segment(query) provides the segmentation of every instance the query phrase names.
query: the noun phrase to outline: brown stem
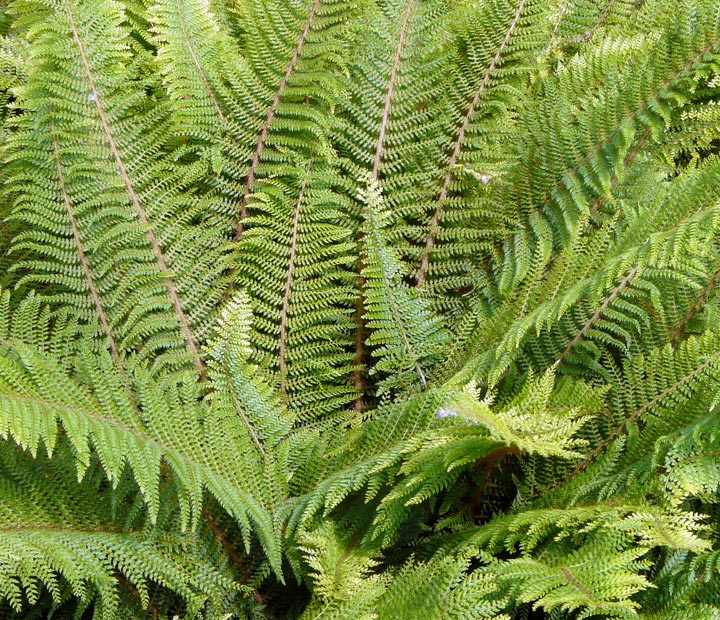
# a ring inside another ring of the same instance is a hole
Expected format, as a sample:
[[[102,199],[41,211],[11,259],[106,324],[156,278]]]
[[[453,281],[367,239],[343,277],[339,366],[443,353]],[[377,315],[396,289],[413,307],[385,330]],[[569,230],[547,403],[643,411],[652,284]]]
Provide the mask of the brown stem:
[[[598,19],[590,28],[581,35],[570,38],[569,43],[588,41],[593,35],[603,24],[609,15],[612,8],[617,2],[617,0],[610,0],[603,10]],[[551,36],[551,40],[546,49],[551,49],[556,39],[564,19],[570,6],[569,0],[566,0],[561,8],[560,12],[557,19]]]
[[[356,412],[361,413],[364,408],[365,372],[365,341],[364,304],[363,297],[365,280],[361,274],[358,278],[358,296],[356,300],[355,319],[356,323],[355,338],[355,355],[354,386],[355,390],[358,395],[354,403],[353,408]],[[362,273],[362,262],[359,269]]]
[[[135,586],[120,572],[116,570],[115,577],[119,583],[128,590],[131,594],[139,599],[141,598],[140,594]],[[151,613],[154,620],[160,618],[160,608],[151,598],[148,603],[148,609]]]
[[[378,178],[387,128],[389,123],[391,107],[398,76],[413,7],[415,0],[409,0],[407,4],[399,35],[385,97],[384,104],[372,166],[370,179],[375,182]],[[364,343],[365,335],[363,291],[365,281],[361,274],[358,279],[358,297],[356,301],[355,361],[354,380],[354,386],[358,396],[354,403],[354,410],[361,413],[364,407],[363,394],[365,387],[365,347]],[[363,264],[361,260],[358,271],[362,272]]]
[[[683,336],[689,324],[706,303],[711,293],[717,286],[720,279],[720,269],[718,269],[709,280],[707,285],[704,287],[695,301],[691,306],[681,323],[672,331],[670,343],[675,347]]]
[[[548,48],[552,46],[552,44],[555,40],[560,29],[564,18],[569,8],[570,4],[569,0],[564,0],[562,5],[557,19],[554,26],[551,36],[551,40]]]
[[[246,182],[240,200],[239,218],[234,237],[236,243],[243,235],[244,220],[247,210],[247,201],[254,182],[261,155],[264,149],[270,126],[279,106],[281,99],[290,77],[295,68],[302,49],[311,28],[312,23],[321,0],[313,0],[304,28],[298,40],[284,74],[269,108],[261,130],[247,175]]]
[[[242,555],[236,550],[235,546],[221,527],[208,508],[204,507],[202,514],[204,519],[211,529],[216,538],[220,543],[232,566],[238,571],[245,582],[250,582],[252,575]],[[252,592],[253,598],[258,605],[263,607],[263,614],[270,618],[264,598],[258,589],[254,588]]]
[[[414,0],[409,0],[407,6],[400,32],[387,89],[375,153],[373,161],[371,177],[373,181],[378,179],[379,170],[387,127],[389,122],[391,106],[404,47],[410,19],[413,7]]]
[[[105,312],[95,280],[87,258],[80,234],[79,228],[67,190],[65,182],[64,170],[60,158],[60,151],[55,129],[54,121],[50,120],[50,127],[52,135],[54,157],[59,186],[62,194],[64,203],[71,228],[82,271],[86,279],[91,297],[95,306],[102,329],[108,343],[108,347],[114,360],[119,364],[119,351],[115,340],[111,331],[108,318]]]
[[[211,102],[224,126],[227,126],[227,121],[219,103],[215,93],[196,53],[192,40],[187,31],[185,20],[182,9],[182,1],[176,0],[181,30],[194,64],[210,98]]]
[[[425,281],[431,253],[433,249],[443,207],[449,191],[450,185],[454,176],[454,168],[457,163],[464,141],[465,135],[479,101],[489,84],[491,77],[499,62],[502,54],[519,22],[526,0],[521,0],[510,25],[490,64],[486,70],[461,123],[459,131],[456,137],[441,189],[436,202],[436,208],[429,225],[429,232],[421,259],[421,263],[416,278],[417,287],[422,287]]]
[[[476,471],[480,474],[482,481],[477,487],[470,500],[469,506],[470,514],[474,516],[478,513],[478,508],[481,504],[493,471],[507,457],[521,454],[521,450],[513,445],[500,447],[476,461],[474,465]]]
[[[310,164],[309,164],[302,182],[299,193],[294,212],[289,261],[280,315],[280,326],[278,360],[279,370],[281,380],[280,387],[282,393],[287,396],[287,388],[286,350],[287,342],[287,324],[292,281],[297,247],[299,227],[300,213],[310,170]]]
[[[503,446],[482,457],[476,461],[476,466],[482,466],[482,472],[486,479],[499,462],[509,456],[517,455],[521,454],[521,450],[516,445],[509,445],[507,446]]]
[[[611,443],[618,438],[628,425],[636,420],[663,399],[686,383],[690,381],[705,370],[707,367],[715,361],[711,356],[699,366],[658,394],[628,416],[609,434],[607,438],[598,444],[563,480],[553,487],[553,490],[564,484],[586,469],[589,464]]]
[[[562,566],[559,568],[566,580],[585,596],[591,604],[599,609],[604,609],[604,605],[598,603],[586,588],[580,583],[576,579],[572,574],[568,568]]]
[[[620,282],[602,302],[600,306],[585,323],[580,330],[567,346],[557,361],[562,362],[572,350],[582,339],[595,323],[595,322],[603,317],[605,312],[610,305],[626,287],[638,272],[637,266],[628,271]]]
[[[612,9],[617,2],[617,0],[610,0],[603,10],[597,22],[593,27],[593,31],[601,27],[608,17]]]

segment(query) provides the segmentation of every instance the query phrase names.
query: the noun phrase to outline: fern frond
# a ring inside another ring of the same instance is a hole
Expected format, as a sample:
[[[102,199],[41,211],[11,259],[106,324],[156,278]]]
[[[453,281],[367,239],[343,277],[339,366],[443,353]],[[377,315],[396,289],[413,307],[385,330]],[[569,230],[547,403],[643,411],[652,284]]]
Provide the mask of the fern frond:
[[[213,399],[229,398],[228,408],[237,412],[244,418],[250,434],[261,452],[274,447],[289,431],[292,425],[292,418],[283,411],[283,407],[272,390],[262,385],[262,380],[257,370],[248,361],[251,355],[250,337],[252,317],[249,296],[240,293],[223,309],[217,328],[217,334],[210,345],[214,393],[209,397]],[[248,411],[242,410],[249,405]]]
[[[33,46],[32,79],[23,91],[24,111],[22,127],[9,146],[16,200],[13,219],[26,227],[14,237],[14,251],[24,253],[15,265],[33,271],[19,279],[19,284],[41,288],[49,302],[75,308],[79,319],[96,327],[117,357],[142,348],[141,358],[166,357],[169,364],[182,367],[190,358],[202,374],[205,369],[199,351],[199,335],[213,311],[213,301],[219,300],[216,282],[222,281],[223,247],[217,230],[202,222],[208,203],[192,194],[191,183],[202,171],[202,165],[180,165],[181,152],[154,159],[168,144],[166,107],[145,93],[154,86],[142,72],[142,59],[129,59],[127,52],[129,33],[122,27],[123,14],[115,4],[101,4],[92,9],[68,3],[47,7],[21,4],[17,10],[32,10],[34,16],[31,40]],[[78,148],[93,154],[91,158],[77,159]]]
[[[479,165],[491,168],[485,173],[478,173],[481,185],[487,185],[492,175],[492,167],[501,167],[502,158],[492,155],[493,146],[486,139],[503,125],[512,125],[513,111],[507,96],[511,91],[519,100],[513,104],[519,107],[521,100],[520,93],[512,88],[528,71],[533,49],[538,50],[544,41],[547,4],[524,0],[517,2],[501,1],[484,4],[460,19],[456,43],[463,55],[459,63],[453,119],[456,123],[448,153],[445,171],[428,225],[416,278],[418,286],[423,286],[428,274],[431,259],[448,261],[449,265],[438,269],[438,275],[455,275],[458,270],[458,257],[467,257],[471,247],[476,248],[484,242],[487,232],[477,230],[477,222],[489,219],[491,225],[497,221],[485,204],[481,191],[476,209],[468,210],[468,198],[452,200],[461,193],[462,183],[458,183],[456,167],[461,166],[471,169]],[[448,278],[445,288],[455,288],[463,282]],[[470,204],[475,202],[470,193]],[[446,244],[448,248],[436,247]]]
[[[281,176],[288,161],[286,153],[291,153],[309,140],[319,146],[327,144],[319,111],[330,104],[341,87],[342,52],[348,44],[351,36],[348,25],[349,19],[361,7],[346,0],[314,0],[310,3],[248,2],[238,12],[246,46],[249,72],[247,86],[238,83],[234,91],[242,97],[235,109],[238,121],[234,137],[237,145],[233,147],[227,160],[228,193],[236,203],[234,240],[240,240],[244,230],[244,218],[248,209],[248,200],[258,179]]]
[[[667,436],[674,436],[692,422],[703,420],[717,398],[716,366],[718,362],[717,334],[709,331],[700,338],[690,337],[675,350],[668,345],[628,361],[624,370],[615,369],[611,392],[610,408],[594,442],[596,447],[571,469],[559,474],[551,493],[546,492],[540,501],[573,503],[599,497],[606,498],[625,493],[641,478],[646,486],[656,483],[652,480],[657,464],[653,465],[654,454],[663,444]]]
[[[408,620],[720,620],[719,483],[720,321],[720,14],[716,0],[121,0],[0,0],[0,471],[0,617],[125,618]]]
[[[217,158],[221,155],[218,150],[223,139],[227,139],[232,122],[231,93],[227,83],[238,79],[237,75],[225,78],[226,72],[237,71],[223,62],[225,58],[232,57],[244,68],[244,60],[226,29],[218,26],[219,16],[214,14],[212,4],[206,0],[183,2],[172,0],[159,0],[150,6],[148,17],[157,51],[157,64],[162,73],[167,90],[174,103],[173,112],[179,131],[190,135],[214,148],[213,156]],[[217,167],[222,165],[221,161],[212,163],[218,172]]]
[[[367,326],[372,332],[366,343],[375,348],[374,355],[379,358],[372,372],[392,373],[392,385],[386,380],[380,382],[381,388],[418,386],[427,388],[429,371],[437,360],[438,350],[446,338],[440,323],[419,295],[402,282],[403,268],[399,260],[387,246],[382,233],[382,195],[377,184],[370,182],[363,198],[366,204],[366,218],[364,236],[364,289]]]
[[[176,515],[166,507],[156,529],[143,526],[144,504],[138,497],[131,477],[124,475],[116,488],[109,488],[96,459],[79,484],[75,479],[72,455],[67,441],[60,441],[50,459],[42,451],[34,457],[8,442],[0,444],[0,469],[2,476],[0,499],[0,528],[3,532],[0,553],[3,569],[0,597],[19,612],[36,605],[47,592],[58,607],[73,595],[79,608],[92,606],[96,618],[116,618],[122,599],[135,599],[138,610],[153,608],[157,614],[163,599],[159,587],[185,600],[190,617],[202,617],[202,610],[221,609],[244,589],[231,578],[221,563],[213,565],[200,545],[187,536],[178,535],[167,528]]]
[[[672,26],[661,20],[662,29],[652,20],[659,32],[649,36],[649,44],[636,61],[609,73],[600,86],[577,97],[574,90],[563,92],[568,83],[561,75],[570,68],[562,67],[557,76],[541,82],[534,109],[527,114],[529,140],[550,128],[551,134],[539,152],[529,148],[523,157],[522,176],[534,180],[523,185],[523,195],[519,202],[523,209],[522,231],[508,238],[504,245],[504,261],[509,270],[500,285],[503,290],[509,290],[529,273],[536,248],[563,245],[573,235],[581,215],[598,207],[594,203],[599,197],[611,194],[614,185],[623,175],[625,158],[635,155],[634,144],[661,136],[673,123],[673,117],[683,105],[692,100],[696,84],[716,68],[719,40],[718,27],[711,4],[681,4]],[[540,158],[545,162],[541,168],[535,164]],[[547,262],[548,253],[545,249],[543,263]]]
[[[177,387],[157,385],[146,372],[137,371],[138,410],[118,378],[109,357],[86,357],[83,371],[84,385],[67,376],[52,358],[26,345],[15,344],[8,348],[5,343],[1,363],[2,435],[36,454],[42,443],[51,455],[55,448],[61,427],[74,448],[78,478],[82,478],[90,464],[91,454],[96,453],[109,480],[117,484],[127,464],[131,469],[148,507],[150,520],[155,521],[160,508],[159,490],[162,463],[168,466],[178,486],[182,528],[196,528],[200,519],[205,488],[240,523],[246,536],[255,529],[277,569],[280,550],[271,515],[254,494],[249,481],[220,456],[219,447],[228,445],[228,437],[237,442],[243,435],[236,430],[237,423],[216,411],[200,407],[197,402],[197,388],[187,386],[183,395]],[[177,416],[175,412],[185,410],[184,416]],[[250,458],[244,462],[252,468]]]
[[[566,47],[586,41],[596,35],[598,30],[620,24],[627,26],[628,18],[632,18],[639,8],[637,3],[632,0],[606,0],[602,2],[594,2],[590,0],[562,0],[553,22],[553,28],[547,52],[551,54],[559,48]]]
[[[358,396],[351,384],[353,361],[350,351],[355,295],[352,270],[355,260],[355,244],[341,209],[342,199],[332,188],[333,167],[319,157],[299,164],[292,170],[287,165],[284,178],[258,182],[251,201],[252,213],[245,219],[246,231],[237,247],[239,260],[235,281],[252,295],[255,315],[254,355],[260,364],[271,372],[288,406],[297,416],[299,422],[306,423],[335,415]]]

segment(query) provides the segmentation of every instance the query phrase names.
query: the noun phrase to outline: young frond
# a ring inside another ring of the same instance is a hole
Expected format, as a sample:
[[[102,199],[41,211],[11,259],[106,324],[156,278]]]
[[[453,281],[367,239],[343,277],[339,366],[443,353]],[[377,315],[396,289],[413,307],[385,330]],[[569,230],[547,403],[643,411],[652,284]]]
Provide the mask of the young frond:
[[[366,342],[374,349],[373,354],[378,360],[373,370],[390,376],[380,381],[381,389],[419,387],[423,389],[428,386],[431,371],[445,338],[445,333],[440,322],[420,295],[403,281],[404,271],[402,264],[391,248],[387,246],[382,234],[384,214],[383,198],[377,183],[371,182],[362,197],[365,203],[364,253],[364,303],[367,326],[371,333]]]

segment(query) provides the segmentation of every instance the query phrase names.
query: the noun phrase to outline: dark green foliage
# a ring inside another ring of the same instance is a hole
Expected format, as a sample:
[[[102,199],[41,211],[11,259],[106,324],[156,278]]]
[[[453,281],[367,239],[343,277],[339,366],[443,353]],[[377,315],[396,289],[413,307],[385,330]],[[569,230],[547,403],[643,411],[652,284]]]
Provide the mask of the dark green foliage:
[[[714,0],[0,0],[0,607],[1,617],[363,620],[719,620],[720,403],[720,243],[720,12]]]

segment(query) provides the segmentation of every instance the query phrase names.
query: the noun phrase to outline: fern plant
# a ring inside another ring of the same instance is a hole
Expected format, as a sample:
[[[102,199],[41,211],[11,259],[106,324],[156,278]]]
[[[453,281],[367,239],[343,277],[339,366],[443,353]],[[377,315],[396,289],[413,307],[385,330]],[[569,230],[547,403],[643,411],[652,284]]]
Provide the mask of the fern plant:
[[[713,620],[719,619],[720,299],[720,12],[714,0],[0,0],[0,265],[0,616],[11,618],[194,618],[566,620],[592,619]]]

